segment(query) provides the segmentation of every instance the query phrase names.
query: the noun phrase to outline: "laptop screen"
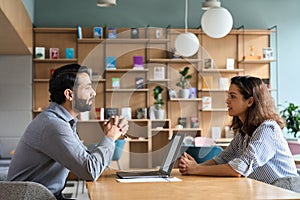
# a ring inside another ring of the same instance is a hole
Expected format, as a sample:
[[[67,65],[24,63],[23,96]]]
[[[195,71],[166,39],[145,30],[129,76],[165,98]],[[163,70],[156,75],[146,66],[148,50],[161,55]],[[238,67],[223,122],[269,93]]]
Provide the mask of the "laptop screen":
[[[164,160],[160,168],[160,171],[166,173],[166,174],[170,174],[175,162],[179,155],[178,154],[180,150],[182,142],[184,138],[184,134],[180,134],[178,133],[174,135],[172,140],[169,144],[168,151],[165,156]]]

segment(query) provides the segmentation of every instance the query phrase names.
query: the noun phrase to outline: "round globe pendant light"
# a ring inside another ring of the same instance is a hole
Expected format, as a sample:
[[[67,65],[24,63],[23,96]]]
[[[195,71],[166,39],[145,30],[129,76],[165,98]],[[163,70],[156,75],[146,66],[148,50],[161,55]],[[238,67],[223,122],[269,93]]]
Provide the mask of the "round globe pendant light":
[[[198,51],[199,47],[199,41],[195,34],[189,32],[185,32],[177,36],[177,37],[175,41],[175,48],[178,54],[182,55],[183,56],[188,57],[192,56]]]
[[[229,11],[226,9],[222,7],[213,7],[204,12],[203,16],[202,14],[201,24],[203,31],[209,36],[213,38],[221,38],[225,36],[231,31],[233,24],[233,19]]]
[[[187,24],[188,6],[188,0],[185,0],[185,32],[178,35],[175,41],[175,46],[176,52],[182,56],[187,57],[193,56],[198,50],[199,48],[199,41],[195,34],[188,32],[187,31]]]

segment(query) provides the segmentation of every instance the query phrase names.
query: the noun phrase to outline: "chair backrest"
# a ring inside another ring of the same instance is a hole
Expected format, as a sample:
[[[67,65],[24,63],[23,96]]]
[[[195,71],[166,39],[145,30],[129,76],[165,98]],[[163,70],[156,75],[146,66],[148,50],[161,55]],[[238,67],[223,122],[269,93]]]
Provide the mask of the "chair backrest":
[[[38,183],[32,182],[24,182],[18,181],[14,182],[6,181],[0,181],[0,199],[11,200],[21,199],[24,200],[42,200],[40,199],[47,200],[56,200],[55,196],[44,186]]]
[[[220,154],[223,150],[221,147],[217,146],[204,146],[200,147],[189,147],[184,151],[186,152],[192,156],[196,161],[198,163],[202,163],[213,158],[214,157]]]
[[[296,192],[300,193],[300,176],[297,176],[293,177],[283,177],[278,179],[272,183],[271,184],[282,188],[290,190]]]
[[[112,159],[114,161],[118,161],[120,158],[122,154],[124,146],[126,141],[123,139],[119,139],[121,140],[116,140],[115,143],[115,148],[114,153]]]
[[[300,143],[295,141],[288,141],[288,145],[292,154],[294,155],[295,154],[300,154]]]

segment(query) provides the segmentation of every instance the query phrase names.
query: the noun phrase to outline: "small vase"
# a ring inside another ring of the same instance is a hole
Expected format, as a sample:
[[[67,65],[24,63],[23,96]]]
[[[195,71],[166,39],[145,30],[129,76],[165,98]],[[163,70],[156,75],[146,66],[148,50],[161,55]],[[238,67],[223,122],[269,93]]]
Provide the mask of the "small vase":
[[[155,110],[155,118],[160,120],[164,119],[164,110],[160,109],[159,110]]]
[[[186,99],[190,98],[189,97],[189,89],[181,89],[179,92],[180,97]]]

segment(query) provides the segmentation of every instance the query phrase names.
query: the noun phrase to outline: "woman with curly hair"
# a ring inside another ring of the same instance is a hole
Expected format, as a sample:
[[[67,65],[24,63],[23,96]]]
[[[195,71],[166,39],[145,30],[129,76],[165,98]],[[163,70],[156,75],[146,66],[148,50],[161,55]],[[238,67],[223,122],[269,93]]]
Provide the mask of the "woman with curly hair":
[[[180,160],[179,169],[182,174],[204,175],[211,176],[224,176],[239,177],[243,176],[261,181],[267,183],[272,183],[278,179],[283,177],[298,176],[296,167],[291,153],[288,146],[287,142],[283,136],[282,131],[284,125],[283,121],[276,111],[273,99],[263,81],[259,78],[248,76],[237,76],[232,78],[226,102],[229,115],[233,117],[231,126],[235,132],[235,136],[228,147],[219,155],[210,160],[198,165],[192,156],[184,153]]]

